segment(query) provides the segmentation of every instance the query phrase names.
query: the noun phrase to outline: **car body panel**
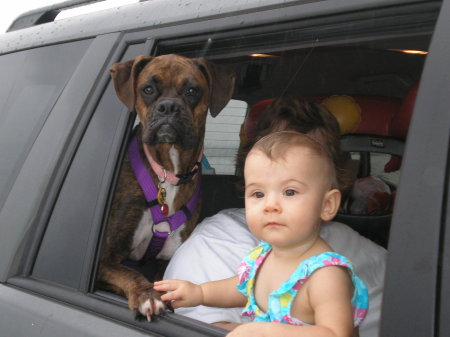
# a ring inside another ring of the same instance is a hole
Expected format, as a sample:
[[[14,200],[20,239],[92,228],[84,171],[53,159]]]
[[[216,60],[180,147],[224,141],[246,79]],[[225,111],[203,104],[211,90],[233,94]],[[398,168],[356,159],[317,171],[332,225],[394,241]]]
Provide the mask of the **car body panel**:
[[[57,43],[66,40],[82,39],[113,32],[130,32],[138,29],[155,30],[172,26],[195,25],[212,20],[216,21],[211,32],[242,27],[281,21],[297,20],[303,18],[355,11],[372,9],[373,10],[398,4],[424,3],[426,1],[414,0],[398,0],[394,1],[386,0],[349,0],[345,1],[333,0],[321,1],[323,0],[307,1],[291,0],[285,1],[280,5],[279,0],[249,0],[244,2],[239,0],[216,0],[212,1],[194,0],[184,3],[177,0],[151,0],[85,15],[81,18],[76,16],[36,27],[32,27],[12,32],[0,37],[0,53],[7,53],[25,48],[33,48],[47,44]],[[179,33],[179,27],[175,30]]]
[[[84,336],[88,337],[115,336],[119,337],[128,336],[149,336],[147,333],[136,330],[132,330],[128,327],[121,324],[116,323],[110,319],[95,315],[88,311],[81,310],[71,305],[69,305],[30,293],[7,286],[0,286],[0,296],[2,300],[1,308],[0,323],[2,335],[7,336],[40,336],[44,337],[56,336],[75,337]]]

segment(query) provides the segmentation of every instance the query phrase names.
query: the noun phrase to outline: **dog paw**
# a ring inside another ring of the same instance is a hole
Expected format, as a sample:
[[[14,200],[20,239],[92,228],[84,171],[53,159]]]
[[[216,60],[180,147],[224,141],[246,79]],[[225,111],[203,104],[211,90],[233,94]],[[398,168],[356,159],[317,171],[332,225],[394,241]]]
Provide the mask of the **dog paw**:
[[[160,294],[151,288],[150,289],[146,289],[129,297],[129,308],[137,314],[140,314],[147,318],[147,321],[151,321],[153,315],[158,315],[166,311],[166,305],[160,298]]]

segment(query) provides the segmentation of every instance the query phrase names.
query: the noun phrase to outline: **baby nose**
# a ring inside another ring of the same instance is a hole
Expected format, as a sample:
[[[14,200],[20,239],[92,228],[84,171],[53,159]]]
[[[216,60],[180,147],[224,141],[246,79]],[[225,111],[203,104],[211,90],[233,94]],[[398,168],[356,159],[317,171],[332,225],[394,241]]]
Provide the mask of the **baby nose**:
[[[280,212],[281,208],[277,198],[273,196],[267,196],[265,205],[264,210],[267,213]]]

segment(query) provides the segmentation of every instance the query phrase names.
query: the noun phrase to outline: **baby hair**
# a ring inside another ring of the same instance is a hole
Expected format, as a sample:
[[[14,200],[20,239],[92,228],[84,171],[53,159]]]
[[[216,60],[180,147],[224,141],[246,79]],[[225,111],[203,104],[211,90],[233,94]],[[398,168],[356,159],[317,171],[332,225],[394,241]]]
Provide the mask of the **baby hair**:
[[[286,159],[287,153],[288,150],[294,147],[301,147],[309,149],[311,153],[324,159],[328,163],[332,188],[338,188],[336,167],[332,157],[321,137],[316,138],[314,134],[306,134],[294,131],[277,131],[263,137],[256,142],[250,151],[250,153],[256,151],[260,151],[270,159],[276,161],[282,159]]]
[[[321,143],[329,154],[332,159],[335,169],[337,177],[337,186],[343,192],[349,189],[353,182],[354,178],[352,173],[349,169],[350,157],[341,150],[339,124],[335,118],[322,104],[304,99],[291,96],[287,96],[276,99],[272,102],[260,116],[255,128],[254,137],[249,139],[246,145],[240,148],[237,157],[237,168],[240,176],[242,176],[243,165],[247,154],[257,140],[271,133],[278,131],[294,131],[300,133],[307,134]]]

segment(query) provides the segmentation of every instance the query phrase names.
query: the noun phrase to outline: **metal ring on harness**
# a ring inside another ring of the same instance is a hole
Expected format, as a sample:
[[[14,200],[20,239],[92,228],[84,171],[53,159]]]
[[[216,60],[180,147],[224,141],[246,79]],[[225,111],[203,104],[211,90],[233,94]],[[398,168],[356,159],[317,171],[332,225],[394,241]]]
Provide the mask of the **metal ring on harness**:
[[[162,231],[156,230],[155,226],[161,223],[161,222],[159,223],[153,223],[152,228],[152,232],[155,234],[167,234],[168,237],[172,235],[175,232],[170,229],[167,231]]]
[[[160,188],[161,188],[161,184],[162,186],[163,182],[164,184],[167,178],[167,172],[163,167],[164,177],[163,176],[162,180],[160,180],[157,187]]]

